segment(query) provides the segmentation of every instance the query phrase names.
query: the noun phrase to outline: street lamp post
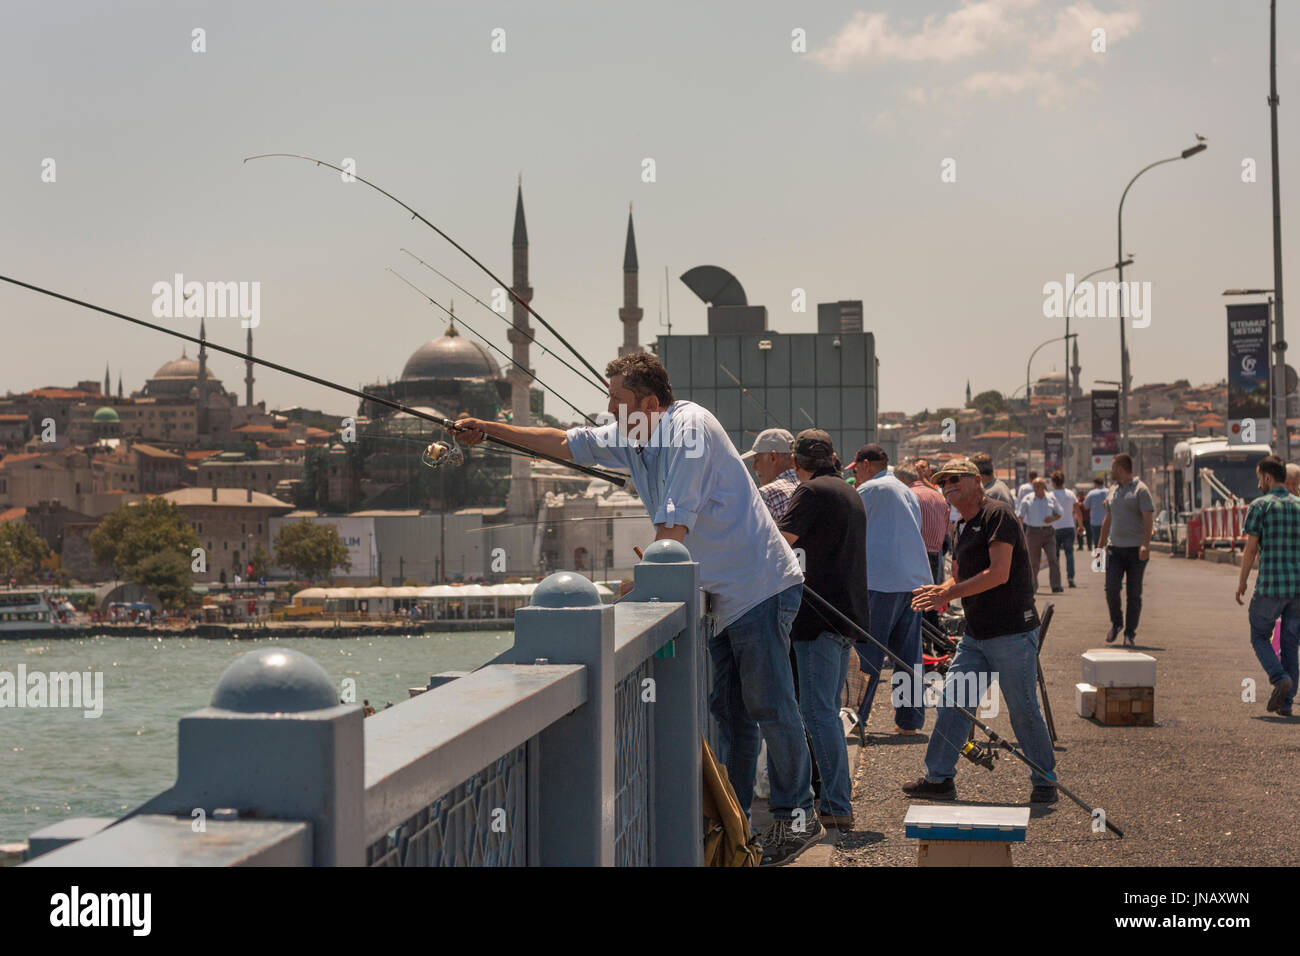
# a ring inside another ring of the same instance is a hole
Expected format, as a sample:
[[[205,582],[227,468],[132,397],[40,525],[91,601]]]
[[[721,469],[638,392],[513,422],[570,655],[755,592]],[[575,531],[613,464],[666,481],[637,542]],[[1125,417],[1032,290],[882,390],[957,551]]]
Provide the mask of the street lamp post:
[[[1070,426],[1072,419],[1072,395],[1069,372],[1070,324],[1073,303],[1084,282],[1094,276],[1117,268],[1121,270],[1124,266],[1132,264],[1134,257],[1130,256],[1116,264],[1095,270],[1083,276],[1076,284],[1067,305],[1065,320],[1065,358],[1066,380],[1064,438],[1063,443],[1065,460],[1063,465],[1068,487],[1070,470],[1069,463],[1071,444]]]
[[[1160,160],[1148,165],[1135,174],[1123,191],[1118,209],[1117,220],[1117,255],[1120,308],[1119,322],[1120,326],[1121,368],[1119,414],[1122,450],[1127,452],[1128,421],[1127,410],[1129,371],[1125,324],[1127,316],[1127,303],[1123,275],[1123,262],[1122,217],[1123,207],[1128,191],[1140,176],[1156,166],[1189,158],[1205,150],[1207,146],[1203,141],[1182,151],[1180,155]]]

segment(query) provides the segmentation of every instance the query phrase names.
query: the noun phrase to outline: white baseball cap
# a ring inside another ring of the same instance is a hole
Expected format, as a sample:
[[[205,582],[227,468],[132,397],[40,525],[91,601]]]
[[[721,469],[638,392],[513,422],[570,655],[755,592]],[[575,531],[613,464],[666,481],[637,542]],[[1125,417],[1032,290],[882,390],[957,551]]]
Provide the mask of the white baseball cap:
[[[744,459],[748,459],[759,453],[768,452],[792,453],[794,442],[794,436],[787,430],[778,428],[773,428],[762,431],[758,434],[750,451],[743,453],[740,457]]]

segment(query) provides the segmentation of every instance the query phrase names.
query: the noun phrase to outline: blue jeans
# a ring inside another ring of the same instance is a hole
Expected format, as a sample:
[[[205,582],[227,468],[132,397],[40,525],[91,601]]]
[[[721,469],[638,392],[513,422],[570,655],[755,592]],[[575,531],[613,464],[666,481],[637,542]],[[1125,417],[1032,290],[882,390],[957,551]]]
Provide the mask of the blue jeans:
[[[871,634],[920,673],[922,667],[921,614],[911,609],[911,592],[885,592],[868,590]],[[863,671],[868,674],[868,684],[859,714],[860,725],[865,727],[875,695],[884,658],[884,652],[870,642],[858,641],[856,645]],[[903,686],[901,699],[916,706],[895,706],[895,723],[903,730],[920,730],[924,724],[923,699],[913,700],[913,680],[900,668],[895,668],[891,684]]]
[[[926,779],[934,783],[954,778],[960,749],[966,743],[970,722],[952,704],[960,705],[973,713],[979,703],[962,690],[978,684],[978,678],[962,677],[969,674],[980,675],[996,680],[1006,701],[1015,738],[1027,758],[1052,775],[1055,767],[1054,752],[1037,697],[1037,666],[1038,632],[1037,628],[1029,631],[980,640],[967,636],[961,641],[946,678],[943,697],[928,745],[925,759]],[[1035,786],[1055,784],[1055,778],[1032,771],[1031,780]]]
[[[1249,603],[1249,622],[1252,648],[1268,676],[1271,684],[1276,684],[1285,676],[1290,676],[1294,687],[1282,703],[1283,708],[1292,708],[1296,689],[1300,687],[1300,675],[1297,664],[1300,645],[1300,597],[1283,598],[1263,596],[1256,593]],[[1280,617],[1282,621],[1280,647],[1281,659],[1273,652],[1272,641],[1274,622]]]
[[[792,641],[798,665],[799,703],[805,726],[811,739],[821,782],[820,808],[822,812],[844,817],[851,816],[851,787],[845,734],[839,717],[842,691],[846,684],[852,643],[835,632],[822,632],[814,641]]]
[[[748,815],[752,804],[757,758],[762,740],[767,742],[771,784],[770,807],[774,819],[790,819],[797,808],[812,813],[811,762],[795,692],[791,667],[789,632],[802,600],[801,583],[769,597],[711,638],[709,648],[714,674],[709,708],[719,724],[719,762],[724,763],[741,808]]]
[[[1058,558],[1063,551],[1066,557],[1067,577],[1070,582],[1074,582],[1075,574],[1075,559],[1074,555],[1075,545],[1075,528],[1055,529],[1055,535]]]

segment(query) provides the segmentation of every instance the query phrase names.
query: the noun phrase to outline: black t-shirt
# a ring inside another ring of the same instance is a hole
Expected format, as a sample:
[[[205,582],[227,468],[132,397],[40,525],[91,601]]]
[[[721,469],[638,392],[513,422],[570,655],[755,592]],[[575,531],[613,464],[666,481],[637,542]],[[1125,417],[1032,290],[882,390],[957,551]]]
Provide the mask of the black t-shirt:
[[[1004,502],[985,496],[978,513],[964,523],[956,543],[954,557],[963,581],[988,569],[990,562],[990,544],[997,542],[1012,544],[1012,558],[1008,580],[997,587],[961,599],[966,618],[968,634],[977,640],[1024,632],[1039,626],[1034,597],[1034,579],[1030,572],[1026,543],[1022,529],[1011,507]]]
[[[806,563],[805,584],[862,628],[869,629],[865,540],[866,513],[860,495],[834,472],[825,472],[799,484],[792,496],[788,510],[777,525],[781,530],[798,536],[794,547],[803,549]],[[805,595],[791,630],[791,640],[813,640],[824,631],[834,631],[852,640],[861,638],[827,610],[818,610],[815,600]]]

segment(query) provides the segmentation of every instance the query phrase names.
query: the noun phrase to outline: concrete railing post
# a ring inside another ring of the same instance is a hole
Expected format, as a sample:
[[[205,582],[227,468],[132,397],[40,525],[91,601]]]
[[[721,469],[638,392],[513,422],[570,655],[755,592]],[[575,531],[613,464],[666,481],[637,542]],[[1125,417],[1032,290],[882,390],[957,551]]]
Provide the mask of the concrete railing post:
[[[219,809],[221,819],[247,817],[311,822],[313,866],[364,865],[364,738],[362,708],[338,703],[338,691],[320,665],[299,651],[267,647],[241,656],[222,674],[210,706],[180,719],[177,784],[133,813],[171,814],[207,820]]]
[[[702,801],[702,677],[705,672],[700,626],[702,611],[698,564],[692,561],[688,550],[682,543],[664,538],[649,546],[634,571],[634,589],[627,599],[634,601],[660,600],[685,603],[687,610],[687,626],[673,642],[671,652],[660,655],[654,662],[656,700],[653,706],[654,771],[651,796],[655,823],[653,861],[656,866],[701,866],[703,861]]]
[[[531,605],[518,609],[515,619],[515,645],[495,661],[501,663],[533,664],[543,660],[551,664],[581,664],[587,667],[588,692],[587,703],[540,733],[540,774],[536,820],[539,865],[613,866],[614,860],[615,818],[615,664],[614,607],[602,605],[596,587],[583,576],[569,571],[550,575],[535,588]]]

